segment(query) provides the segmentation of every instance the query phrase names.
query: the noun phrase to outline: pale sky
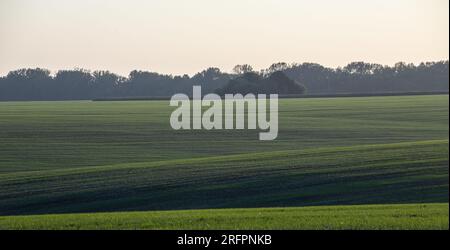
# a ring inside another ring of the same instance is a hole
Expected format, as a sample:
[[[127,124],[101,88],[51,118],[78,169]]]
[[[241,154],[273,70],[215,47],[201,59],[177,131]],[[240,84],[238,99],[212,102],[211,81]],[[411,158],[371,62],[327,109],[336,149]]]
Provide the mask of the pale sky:
[[[126,76],[133,69],[147,70],[171,74],[192,74],[211,66],[229,72],[235,64],[248,63],[256,69],[265,68],[275,62],[315,62],[329,67],[343,66],[352,61],[364,61],[391,65],[399,61],[418,63],[422,61],[447,60],[449,52],[449,0],[220,0],[155,0],[151,1],[127,0],[0,0],[0,75],[5,75],[8,71],[25,67],[40,67],[52,70],[80,68],[108,70]]]

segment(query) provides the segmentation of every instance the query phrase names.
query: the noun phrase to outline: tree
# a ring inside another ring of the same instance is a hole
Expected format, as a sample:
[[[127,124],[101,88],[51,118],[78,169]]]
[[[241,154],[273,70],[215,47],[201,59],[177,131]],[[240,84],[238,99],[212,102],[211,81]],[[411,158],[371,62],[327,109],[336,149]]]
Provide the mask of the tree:
[[[15,70],[0,78],[0,100],[61,100],[90,99],[102,97],[141,97],[170,96],[176,93],[182,93],[191,94],[193,85],[201,85],[205,93],[210,93],[225,86],[232,87],[229,91],[243,91],[248,93],[261,91],[287,94],[299,92],[296,88],[291,89],[292,84],[283,84],[290,81],[285,79],[284,75],[293,80],[296,84],[300,83],[305,86],[310,94],[358,93],[448,91],[449,87],[449,60],[434,62],[424,62],[417,65],[401,62],[391,66],[361,62],[353,62],[342,68],[328,68],[316,63],[288,64],[282,62],[273,64],[268,68],[259,73],[254,72],[249,64],[237,65],[234,70],[236,74],[229,74],[222,72],[217,68],[211,67],[200,72],[191,77],[187,75],[179,76],[168,75],[145,71],[131,71],[128,77],[123,77],[108,71],[90,71],[81,69],[69,70],[60,70],[53,77],[49,70],[40,68]],[[233,78],[235,86],[229,84]]]
[[[229,94],[242,94],[244,95],[249,93],[256,94],[281,94],[285,95],[292,94],[303,94],[305,91],[305,87],[297,82],[289,78],[281,71],[278,71],[273,73],[267,77],[262,76],[253,72],[246,73],[239,77],[231,80],[224,87],[215,91],[220,95]]]
[[[268,70],[268,73],[271,74],[278,71],[284,71],[289,67],[287,63],[283,62],[277,62],[279,63],[275,63],[270,66]]]
[[[238,75],[242,75],[246,73],[253,72],[253,70],[252,66],[247,64],[242,64],[244,65],[236,65],[233,69],[233,73],[237,74]]]
[[[93,77],[93,82],[92,86],[93,90],[93,95],[97,97],[112,97],[115,95],[115,91],[118,89],[119,85],[126,81],[126,78],[120,76],[116,74],[112,73],[108,71],[94,71],[92,75]]]
[[[57,72],[55,78],[54,77],[56,94],[60,99],[89,99],[94,97],[92,94],[92,84],[94,79],[90,71],[82,69],[76,69],[74,70],[61,70]]]

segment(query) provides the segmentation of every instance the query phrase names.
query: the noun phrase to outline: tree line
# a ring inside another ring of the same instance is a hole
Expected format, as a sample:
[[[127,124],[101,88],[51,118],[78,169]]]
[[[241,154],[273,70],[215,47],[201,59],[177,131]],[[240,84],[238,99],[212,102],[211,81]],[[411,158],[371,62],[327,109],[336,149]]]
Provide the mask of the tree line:
[[[313,94],[368,93],[399,92],[417,92],[448,91],[449,85],[449,61],[428,62],[417,65],[400,62],[392,66],[361,62],[352,62],[344,67],[332,68],[313,63],[293,64],[281,63],[275,63],[266,69],[256,71],[248,64],[234,66],[232,73],[223,72],[217,68],[209,68],[191,76],[186,75],[178,76],[168,75],[145,71],[133,70],[126,78],[108,71],[90,71],[83,69],[59,70],[53,76],[49,70],[40,68],[15,70],[0,78],[0,100],[82,100],[100,98],[129,97],[151,97],[170,96],[176,93],[182,93],[191,94],[193,85],[201,85],[204,93],[217,92],[223,91],[228,86],[248,73],[265,79],[274,73],[280,71],[306,89],[306,93]]]

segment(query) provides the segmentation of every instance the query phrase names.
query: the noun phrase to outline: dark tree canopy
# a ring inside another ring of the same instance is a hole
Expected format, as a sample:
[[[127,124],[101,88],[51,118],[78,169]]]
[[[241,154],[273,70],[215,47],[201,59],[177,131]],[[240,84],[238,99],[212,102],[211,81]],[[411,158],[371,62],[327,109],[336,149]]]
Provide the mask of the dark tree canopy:
[[[9,72],[6,76],[0,78],[0,100],[69,100],[118,97],[149,97],[170,96],[176,93],[182,93],[191,94],[193,85],[201,85],[203,94],[218,91],[223,91],[227,88],[234,91],[253,92],[257,93],[274,91],[285,94],[295,94],[304,91],[305,87],[309,94],[373,93],[394,92],[416,92],[449,91],[449,65],[448,61],[428,62],[416,65],[400,62],[392,66],[360,62],[353,62],[341,68],[328,68],[315,63],[289,64],[281,62],[273,64],[268,68],[256,73],[250,65],[245,64],[236,66],[231,74],[222,72],[217,68],[209,68],[192,76],[185,75],[181,76],[166,75],[153,72],[135,70],[131,72],[128,77],[123,77],[108,71],[89,71],[81,69],[67,70],[61,70],[52,75],[49,70],[39,68],[33,69],[21,69]],[[293,87],[292,82],[304,90]],[[238,89],[236,84],[240,85]]]
[[[237,75],[244,75],[242,74],[253,72],[253,68],[252,66],[247,64],[242,64],[244,65],[236,65],[233,69],[233,73]]]
[[[251,72],[246,73],[239,77],[231,80],[230,79],[229,83],[222,88],[217,90],[216,92],[222,95],[227,94],[238,94],[236,93],[245,94],[251,93],[256,94],[280,94],[284,95],[291,94],[303,94],[305,91],[305,87],[302,85],[289,78],[281,71],[276,71],[267,77]]]

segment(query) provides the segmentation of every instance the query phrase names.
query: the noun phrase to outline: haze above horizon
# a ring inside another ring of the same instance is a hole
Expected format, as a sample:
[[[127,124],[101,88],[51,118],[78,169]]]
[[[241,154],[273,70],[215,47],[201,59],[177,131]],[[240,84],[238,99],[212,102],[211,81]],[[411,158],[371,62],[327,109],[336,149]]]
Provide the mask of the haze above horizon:
[[[2,0],[0,6],[0,75],[5,75],[8,71],[26,67],[40,67],[52,70],[79,68],[108,70],[126,76],[131,70],[138,69],[170,74],[193,74],[208,67],[216,67],[229,72],[234,65],[246,63],[257,69],[265,68],[275,62],[314,62],[331,67],[343,66],[352,61],[364,61],[391,65],[397,61],[413,62],[447,60],[449,52],[449,0],[387,0],[369,1],[347,0],[337,1],[329,0],[307,1],[283,0],[232,0],[222,1],[200,0],[187,1],[165,0],[143,1],[138,0],[122,1],[83,0],[73,1],[41,0]]]

